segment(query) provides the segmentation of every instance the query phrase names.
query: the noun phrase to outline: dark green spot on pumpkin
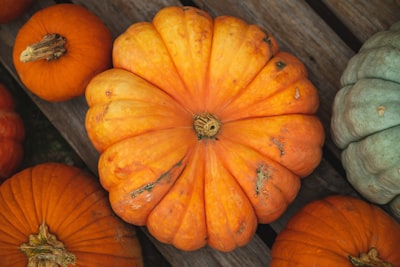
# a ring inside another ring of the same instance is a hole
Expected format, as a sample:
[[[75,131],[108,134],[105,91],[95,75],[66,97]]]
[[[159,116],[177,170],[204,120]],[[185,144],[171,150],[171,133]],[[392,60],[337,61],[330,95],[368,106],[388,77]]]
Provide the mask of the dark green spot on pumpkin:
[[[271,39],[269,35],[266,35],[266,38],[265,36],[264,41],[270,45],[272,44]]]
[[[275,64],[278,69],[281,70],[286,66],[286,63],[285,63],[281,61],[277,61]]]

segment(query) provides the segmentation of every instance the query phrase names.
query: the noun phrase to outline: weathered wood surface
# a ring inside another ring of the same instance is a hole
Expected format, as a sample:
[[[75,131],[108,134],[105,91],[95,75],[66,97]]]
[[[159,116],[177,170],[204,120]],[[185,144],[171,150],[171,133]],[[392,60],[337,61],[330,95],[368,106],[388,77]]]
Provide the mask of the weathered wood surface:
[[[329,134],[329,127],[332,103],[339,86],[339,80],[348,60],[356,51],[357,45],[364,41],[375,32],[388,28],[391,24],[400,19],[400,3],[395,1],[330,0],[316,1],[284,0],[218,0],[193,0],[193,4],[207,11],[214,16],[221,15],[232,15],[243,18],[246,22],[257,24],[276,37],[281,49],[294,54],[302,60],[308,68],[310,80],[315,84],[319,91],[321,104],[319,114],[327,133],[325,156],[320,165],[311,175],[303,180],[301,190],[295,201],[281,217],[269,225],[278,233],[293,214],[310,201],[332,194],[343,194],[356,195],[345,179],[338,163],[340,152],[331,141]],[[255,236],[251,243],[230,253],[221,253],[207,247],[195,252],[184,252],[156,241],[142,228],[149,238],[172,266],[268,266],[270,259],[270,248],[259,236]],[[28,94],[93,172],[97,173],[98,154],[92,146],[86,134],[84,123],[87,105],[83,97],[60,103],[50,103],[42,100],[27,91]],[[72,2],[85,6],[99,16],[111,30],[115,38],[131,24],[143,20],[149,21],[160,8],[170,5],[183,5],[177,0],[135,0],[113,1],[77,0]],[[12,61],[12,47],[17,31],[36,10],[55,3],[49,0],[37,1],[30,11],[17,21],[4,25],[0,25],[0,59],[13,76],[18,80]],[[338,21],[328,19],[333,13],[352,36],[348,38],[334,24]],[[324,10],[330,10],[329,14],[323,14]]]

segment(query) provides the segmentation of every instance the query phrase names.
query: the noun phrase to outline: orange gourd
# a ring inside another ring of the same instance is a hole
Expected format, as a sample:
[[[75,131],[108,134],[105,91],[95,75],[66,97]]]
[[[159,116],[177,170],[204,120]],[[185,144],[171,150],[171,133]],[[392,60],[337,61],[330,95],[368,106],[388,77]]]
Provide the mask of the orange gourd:
[[[15,110],[15,102],[13,97],[3,84],[0,84],[0,183],[11,175],[19,166],[22,160],[24,151],[23,148],[23,141],[25,137],[25,128],[22,120],[18,113]]]
[[[10,22],[16,19],[29,9],[29,7],[33,4],[34,0],[17,0],[19,1],[11,0],[0,0],[0,24]]]
[[[78,267],[89,266],[103,267],[118,266],[125,266],[130,267],[143,266],[141,248],[134,229],[131,225],[125,224],[111,210],[106,193],[99,184],[97,179],[89,174],[77,168],[59,163],[43,163],[33,167],[25,169],[5,181],[0,188],[0,248],[0,261],[2,267],[28,266],[32,267],[41,266],[74,266]]]
[[[355,197],[343,196],[336,195],[312,202],[305,206],[293,217],[278,235],[272,247],[272,254],[271,267],[303,267],[318,266],[322,267],[333,266],[350,267],[354,266],[373,267],[389,267],[400,266],[400,225],[391,217],[380,208]]]
[[[13,61],[19,77],[28,90],[47,101],[65,101],[84,94],[85,88],[92,77],[110,67],[111,62],[112,37],[108,28],[99,18],[84,7],[74,4],[56,4],[36,12],[21,28],[16,37],[13,52]]]
[[[162,242],[172,244],[181,250],[194,250],[206,245],[222,251],[228,251],[247,244],[253,237],[258,223],[268,223],[279,217],[296,196],[300,186],[300,178],[309,175],[320,162],[324,133],[319,119],[314,115],[318,107],[318,92],[308,79],[304,65],[295,56],[278,51],[276,40],[258,27],[235,17],[223,16],[213,19],[204,11],[191,7],[167,7],[158,12],[153,21],[135,23],[116,39],[113,50],[113,69],[105,71],[91,80],[85,93],[89,109],[86,116],[86,128],[91,141],[101,154],[98,166],[101,183],[110,194],[110,202],[115,212],[127,222],[137,225],[146,225],[152,235]]]

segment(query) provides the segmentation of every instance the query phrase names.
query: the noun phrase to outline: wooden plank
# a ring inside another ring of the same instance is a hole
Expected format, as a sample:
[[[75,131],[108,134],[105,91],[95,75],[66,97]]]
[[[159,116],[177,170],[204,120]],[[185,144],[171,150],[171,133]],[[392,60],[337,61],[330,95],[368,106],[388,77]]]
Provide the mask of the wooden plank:
[[[209,247],[205,247],[199,250],[188,252],[179,250],[171,246],[160,243],[151,236],[145,228],[141,228],[153,242],[172,266],[181,267],[226,267],[224,266],[235,267],[252,266],[256,267],[269,266],[271,259],[271,254],[270,250],[260,238],[256,235],[246,246],[238,248],[231,252],[226,253],[217,251]],[[168,249],[165,248],[167,245]]]
[[[96,1],[76,0],[72,0],[72,2],[84,6],[100,17],[109,28],[115,37],[122,33],[127,27],[136,22],[141,21],[147,21],[152,19],[158,10],[164,7],[172,5],[181,5],[180,0],[162,0],[140,1]]]
[[[374,0],[370,1],[350,0],[346,1],[342,0],[323,0],[322,2],[326,5],[361,42],[365,42],[370,36],[379,31],[388,29],[392,24],[400,19],[400,1],[384,1]]]

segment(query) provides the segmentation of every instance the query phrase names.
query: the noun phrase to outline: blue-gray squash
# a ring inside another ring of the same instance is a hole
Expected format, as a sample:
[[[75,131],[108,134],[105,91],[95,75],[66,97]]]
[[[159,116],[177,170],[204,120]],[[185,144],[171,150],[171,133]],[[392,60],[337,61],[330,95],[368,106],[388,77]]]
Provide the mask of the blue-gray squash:
[[[342,155],[342,163],[349,181],[359,193],[372,202],[379,204],[390,203],[394,214],[400,218],[400,21],[393,25],[389,30],[376,33],[365,42],[357,54],[350,59],[341,77],[341,88],[336,95],[334,100],[331,127],[332,138],[338,147],[343,150]]]

